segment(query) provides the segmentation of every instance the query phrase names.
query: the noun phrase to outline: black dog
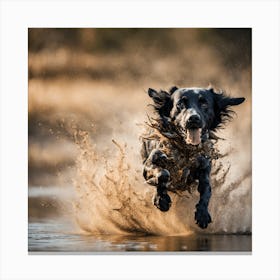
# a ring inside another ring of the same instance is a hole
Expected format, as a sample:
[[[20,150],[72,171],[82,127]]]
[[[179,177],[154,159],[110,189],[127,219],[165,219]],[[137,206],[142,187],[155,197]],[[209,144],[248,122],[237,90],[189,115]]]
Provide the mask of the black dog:
[[[175,192],[187,190],[198,184],[198,191],[200,194],[200,200],[196,206],[195,219],[197,224],[202,228],[206,228],[211,221],[211,217],[208,211],[208,206],[211,195],[210,175],[211,167],[211,160],[217,156],[217,153],[213,146],[215,135],[213,132],[222,125],[225,121],[230,119],[232,111],[229,106],[240,105],[246,98],[231,98],[222,93],[217,93],[211,88],[182,88],[172,87],[169,92],[150,89],[148,91],[149,96],[153,99],[153,105],[157,114],[157,119],[149,119],[149,128],[146,134],[142,138],[143,142],[142,151],[142,157],[144,161],[144,169],[143,173],[144,177],[149,184],[156,186],[157,192],[154,201],[154,205],[162,211],[168,211],[171,205],[171,200],[166,191],[171,191]]]

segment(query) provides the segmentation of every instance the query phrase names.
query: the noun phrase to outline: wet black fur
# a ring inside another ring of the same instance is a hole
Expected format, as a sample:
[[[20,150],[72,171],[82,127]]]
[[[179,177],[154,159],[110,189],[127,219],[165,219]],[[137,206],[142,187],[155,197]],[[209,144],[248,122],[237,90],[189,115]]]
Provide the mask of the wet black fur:
[[[227,96],[224,92],[216,93],[213,88],[179,88],[174,86],[168,91],[159,91],[149,88],[148,93],[152,99],[154,108],[158,116],[158,121],[163,128],[167,129],[175,125],[176,127],[180,123],[179,131],[184,131],[188,124],[188,120],[184,112],[195,109],[200,120],[196,126],[202,128],[203,135],[201,136],[202,142],[209,140],[211,133],[222,127],[226,122],[232,118],[233,111],[229,108],[232,106],[238,105],[244,102],[245,98],[234,98]],[[150,148],[143,154],[144,166],[144,176],[148,183],[157,186],[157,193],[153,203],[162,211],[168,211],[172,201],[167,193],[167,184],[170,179],[170,175],[168,170],[163,168],[166,155],[160,149]],[[196,169],[192,174],[193,178],[198,180],[198,190],[200,194],[200,200],[196,206],[195,219],[197,224],[202,228],[206,228],[211,221],[211,217],[208,211],[208,206],[211,195],[210,173],[211,169],[211,159],[197,154],[197,165]],[[155,170],[154,176],[148,180],[147,176],[147,170],[151,171]],[[149,140],[142,140],[147,142],[143,144],[150,146]]]

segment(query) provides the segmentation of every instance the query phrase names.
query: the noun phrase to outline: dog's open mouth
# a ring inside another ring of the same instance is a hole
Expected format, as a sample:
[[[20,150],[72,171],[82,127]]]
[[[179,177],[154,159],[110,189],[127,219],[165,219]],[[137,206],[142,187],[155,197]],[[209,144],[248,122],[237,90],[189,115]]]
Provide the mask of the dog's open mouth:
[[[200,144],[201,140],[201,135],[202,129],[200,128],[190,128],[192,129],[187,129],[186,132],[186,138],[185,140],[187,144],[196,145]]]

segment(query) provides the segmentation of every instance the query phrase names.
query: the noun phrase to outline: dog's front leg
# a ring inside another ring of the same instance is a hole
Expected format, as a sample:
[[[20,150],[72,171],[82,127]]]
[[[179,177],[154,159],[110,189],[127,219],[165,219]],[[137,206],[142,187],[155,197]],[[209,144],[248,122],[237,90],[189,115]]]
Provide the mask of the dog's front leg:
[[[168,211],[171,205],[171,201],[170,197],[167,193],[167,184],[169,180],[170,176],[170,174],[168,170],[166,169],[161,169],[160,171],[159,169],[156,175],[157,181],[157,186],[156,184],[157,190],[157,192],[154,198],[154,205],[159,209],[162,211]]]
[[[157,149],[154,149],[149,156],[145,162],[144,166],[144,170],[143,174],[147,182],[152,185],[156,186],[157,192],[154,198],[154,205],[162,211],[168,211],[171,205],[171,200],[167,192],[167,185],[170,179],[170,175],[169,171],[164,167],[166,167],[167,157],[163,152]]]
[[[195,218],[196,222],[199,226],[200,227],[204,229],[207,228],[208,224],[212,222],[211,217],[208,211],[208,206],[211,195],[210,175],[211,167],[211,161],[203,156],[201,156],[197,159],[198,161],[198,172],[197,176],[199,181],[198,187],[198,191],[200,194],[200,199],[197,205],[196,206]]]

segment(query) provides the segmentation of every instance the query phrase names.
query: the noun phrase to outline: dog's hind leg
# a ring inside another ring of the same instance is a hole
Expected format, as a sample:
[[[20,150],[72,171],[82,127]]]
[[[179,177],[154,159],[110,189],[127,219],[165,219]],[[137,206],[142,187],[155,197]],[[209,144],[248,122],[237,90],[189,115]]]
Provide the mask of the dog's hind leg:
[[[198,187],[198,191],[200,194],[200,199],[197,205],[196,206],[195,219],[197,224],[202,228],[207,228],[208,224],[212,222],[211,217],[208,211],[208,206],[211,195],[211,191],[210,178],[209,180],[211,169],[211,163],[210,159],[208,159],[202,156],[201,156],[197,159],[199,165],[198,172],[197,176],[199,181]]]
[[[154,205],[162,211],[168,211],[171,205],[171,200],[167,192],[167,185],[170,179],[170,175],[169,171],[165,168],[167,157],[163,152],[157,149],[153,149],[146,161],[145,160],[143,174],[145,178],[147,183],[156,186],[157,192],[154,198]]]

